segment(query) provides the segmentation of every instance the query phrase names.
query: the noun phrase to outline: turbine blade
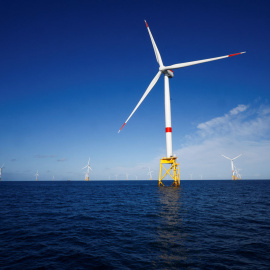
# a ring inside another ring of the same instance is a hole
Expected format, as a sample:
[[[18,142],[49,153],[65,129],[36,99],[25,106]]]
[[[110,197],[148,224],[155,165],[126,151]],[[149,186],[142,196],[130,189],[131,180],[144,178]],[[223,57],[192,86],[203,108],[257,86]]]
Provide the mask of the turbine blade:
[[[246,52],[239,52],[241,53],[232,54],[224,56],[212,58],[201,60],[188,62],[176,64],[175,65],[167,66],[159,70],[168,70],[181,68],[189,66],[203,63],[213,61],[222,59],[238,55],[245,53]]]
[[[227,159],[232,160],[232,159],[223,155],[220,155],[226,158]]]
[[[129,120],[131,117],[135,112],[140,105],[152,89],[157,82],[160,77],[162,73],[163,72],[159,71],[150,84],[140,100],[132,112],[123,125],[118,132],[119,133]]]
[[[241,154],[231,160],[234,160],[241,156],[242,154],[241,152]]]
[[[87,166],[86,166],[81,169],[83,169],[87,168]]]
[[[145,19],[145,23],[150,36],[151,41],[153,46],[156,58],[159,65],[159,66],[163,66],[163,63],[158,49],[154,39],[151,32],[149,27]]]

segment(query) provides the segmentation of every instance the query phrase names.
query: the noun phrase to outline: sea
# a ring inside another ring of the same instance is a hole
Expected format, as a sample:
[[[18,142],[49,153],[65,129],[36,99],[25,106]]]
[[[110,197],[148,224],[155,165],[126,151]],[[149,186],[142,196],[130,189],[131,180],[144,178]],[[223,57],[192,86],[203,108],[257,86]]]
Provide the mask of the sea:
[[[197,269],[270,269],[270,181],[264,180],[218,181],[181,181],[181,187],[170,187],[171,182],[164,180],[165,187],[158,187],[158,181],[142,181],[4,181],[0,182],[0,269]]]

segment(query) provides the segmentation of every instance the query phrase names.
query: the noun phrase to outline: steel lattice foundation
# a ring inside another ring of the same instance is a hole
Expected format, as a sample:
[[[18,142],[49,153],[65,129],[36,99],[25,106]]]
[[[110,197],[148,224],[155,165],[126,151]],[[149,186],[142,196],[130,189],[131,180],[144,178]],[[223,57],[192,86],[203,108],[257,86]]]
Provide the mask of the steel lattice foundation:
[[[178,187],[180,186],[180,178],[179,167],[179,163],[176,162],[177,158],[178,157],[174,157],[166,158],[165,157],[160,160],[160,165],[159,182],[158,186],[164,186],[164,183],[163,185],[162,181],[166,175],[169,175],[174,181],[175,182],[171,185],[173,186]],[[169,169],[166,169],[164,165],[166,164],[167,166],[168,164],[171,165]],[[163,176],[162,175],[164,169],[165,171],[165,172]]]

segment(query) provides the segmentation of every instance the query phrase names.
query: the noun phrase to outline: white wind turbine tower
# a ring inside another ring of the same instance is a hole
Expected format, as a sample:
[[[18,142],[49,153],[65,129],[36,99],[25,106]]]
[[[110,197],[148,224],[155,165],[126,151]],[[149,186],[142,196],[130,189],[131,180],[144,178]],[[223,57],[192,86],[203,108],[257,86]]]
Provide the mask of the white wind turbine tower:
[[[89,156],[88,164],[86,166],[81,169],[83,169],[87,168],[87,170],[85,176],[85,181],[89,181],[89,170],[93,171],[92,170],[90,166],[90,158]]]
[[[39,177],[38,171],[38,169],[35,175],[36,177],[36,182],[38,179],[38,175]]]
[[[232,159],[223,155],[220,155],[227,159],[231,161],[232,176],[232,180],[236,180],[235,173],[234,167],[235,168],[233,164],[233,160],[234,160],[241,156],[243,154],[241,154],[236,157]]]
[[[127,172],[126,174],[126,180],[130,180],[128,178],[129,174]]]
[[[0,169],[0,182],[1,180],[2,170],[4,167],[4,163]]]
[[[162,179],[173,169],[173,175],[174,183],[175,187],[180,185],[180,177],[178,163],[176,163],[177,156],[173,156],[172,145],[172,136],[171,113],[170,95],[169,84],[169,79],[174,77],[173,70],[189,66],[217,60],[230,57],[244,53],[244,52],[233,54],[212,58],[201,60],[182,63],[166,66],[163,65],[162,59],[149,27],[146,21],[145,21],[147,29],[148,30],[153,47],[157,61],[159,65],[159,71],[151,82],[140,100],[130,115],[122,126],[118,133],[119,133],[126,124],[149,93],[157,82],[161,75],[164,74],[165,84],[164,94],[165,98],[165,122],[166,142],[167,156],[161,159],[160,165],[159,184],[163,186]],[[170,164],[171,166],[169,170],[166,170],[163,164]],[[164,168],[166,172],[163,177],[161,176],[162,168]]]
[[[153,170],[152,172],[149,166],[149,170],[148,174],[150,178],[149,180],[152,180],[152,176]]]

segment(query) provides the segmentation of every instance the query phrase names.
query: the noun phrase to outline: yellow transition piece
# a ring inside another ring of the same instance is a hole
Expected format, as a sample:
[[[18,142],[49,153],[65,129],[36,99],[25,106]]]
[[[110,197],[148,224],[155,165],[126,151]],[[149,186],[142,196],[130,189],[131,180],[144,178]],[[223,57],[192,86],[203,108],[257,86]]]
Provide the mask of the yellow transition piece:
[[[174,182],[172,185],[172,186],[179,187],[180,185],[180,178],[179,167],[179,163],[176,162],[177,158],[178,157],[173,157],[167,158],[165,157],[160,160],[160,165],[159,182],[158,186],[164,186],[164,183],[163,185],[162,181],[166,175],[170,175]],[[167,170],[164,165],[168,164],[170,165],[170,168]],[[162,177],[162,169],[166,170],[165,171],[165,173]]]

